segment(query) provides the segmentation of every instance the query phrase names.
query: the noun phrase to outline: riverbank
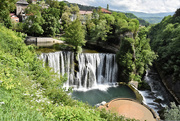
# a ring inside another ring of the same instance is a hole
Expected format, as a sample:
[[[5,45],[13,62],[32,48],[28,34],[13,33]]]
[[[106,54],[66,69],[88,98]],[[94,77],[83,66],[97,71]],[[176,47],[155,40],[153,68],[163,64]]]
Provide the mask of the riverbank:
[[[173,83],[172,80],[171,76],[166,75],[166,76],[163,75],[161,71],[158,67],[156,63],[155,66],[157,70],[157,71],[159,74],[162,81],[162,82],[171,95],[173,96],[176,102],[176,103],[180,104],[180,89],[179,91],[180,87],[180,82],[178,81]]]

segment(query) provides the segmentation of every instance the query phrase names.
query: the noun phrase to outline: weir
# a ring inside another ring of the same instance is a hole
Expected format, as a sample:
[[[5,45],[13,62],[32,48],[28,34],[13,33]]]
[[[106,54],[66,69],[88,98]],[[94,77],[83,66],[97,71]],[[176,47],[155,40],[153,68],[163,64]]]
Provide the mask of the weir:
[[[76,75],[74,71],[74,54],[73,52],[59,51],[61,52],[49,53],[44,53],[39,56],[39,58],[45,62],[44,64],[49,66],[53,68],[55,72],[56,72],[61,75],[67,74],[67,81],[64,85],[65,87],[69,87],[73,86],[79,88],[91,88],[98,85],[99,84],[111,84],[115,82],[117,82],[117,78],[118,68],[117,64],[115,60],[115,54],[99,53],[82,53],[78,55],[78,64],[79,70]]]

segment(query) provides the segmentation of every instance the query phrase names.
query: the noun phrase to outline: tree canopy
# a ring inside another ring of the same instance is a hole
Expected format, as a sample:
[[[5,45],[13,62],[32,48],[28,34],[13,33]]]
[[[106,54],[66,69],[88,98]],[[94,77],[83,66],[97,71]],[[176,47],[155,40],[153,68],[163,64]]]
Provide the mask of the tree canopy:
[[[1,0],[0,3],[0,23],[3,23],[6,27],[11,28],[12,26],[10,15],[10,12],[14,10],[15,8],[15,6],[16,0]]]
[[[158,66],[161,70],[162,71],[164,76],[172,76],[172,79],[174,82],[179,81],[180,77],[179,72],[180,74],[180,67],[179,69],[180,61],[180,56],[179,58],[180,50],[180,35],[180,16],[178,16],[178,13],[179,9],[175,12],[174,16],[168,16],[163,19],[160,23],[152,27],[149,35],[151,39],[151,45],[153,50],[157,53],[158,53],[159,58],[157,60]]]
[[[66,41],[70,44],[74,46],[75,46],[75,50],[77,51],[81,51],[80,50],[83,45],[85,45],[86,41],[85,40],[85,32],[83,27],[79,19],[77,19],[71,23],[65,31],[65,33]]]

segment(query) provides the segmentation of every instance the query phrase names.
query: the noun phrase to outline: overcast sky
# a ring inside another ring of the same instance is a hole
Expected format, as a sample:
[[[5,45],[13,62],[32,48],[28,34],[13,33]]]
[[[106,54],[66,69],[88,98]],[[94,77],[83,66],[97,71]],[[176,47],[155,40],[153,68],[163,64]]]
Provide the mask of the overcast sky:
[[[178,9],[176,8],[180,8],[180,0],[65,0],[71,3],[78,3],[83,5],[96,6],[96,7],[100,6],[106,8],[107,6],[108,3],[111,10],[124,11],[131,11],[142,12],[151,13],[168,12],[174,12]],[[58,0],[61,1],[63,0]]]

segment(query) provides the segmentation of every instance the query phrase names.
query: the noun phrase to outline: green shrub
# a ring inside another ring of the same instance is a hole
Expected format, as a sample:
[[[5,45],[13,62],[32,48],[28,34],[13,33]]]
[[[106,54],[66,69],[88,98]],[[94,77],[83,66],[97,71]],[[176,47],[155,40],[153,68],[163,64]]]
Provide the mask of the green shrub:
[[[164,115],[166,120],[180,120],[180,105],[176,106],[176,105],[173,101],[170,106],[170,108],[166,107],[165,114]]]

